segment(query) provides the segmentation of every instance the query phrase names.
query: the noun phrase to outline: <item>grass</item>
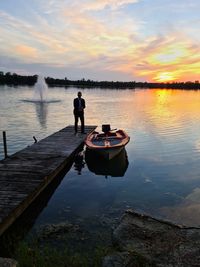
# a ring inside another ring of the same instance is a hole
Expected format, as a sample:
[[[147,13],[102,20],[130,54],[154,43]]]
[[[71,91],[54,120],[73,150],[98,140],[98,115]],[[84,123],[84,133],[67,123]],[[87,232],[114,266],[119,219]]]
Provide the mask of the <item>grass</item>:
[[[25,242],[19,244],[19,246],[14,256],[18,263],[18,267],[87,267],[91,266],[94,267],[98,267],[102,266],[102,258],[113,251],[112,248],[106,247],[108,248],[99,247],[94,250],[90,255],[86,253],[76,252],[70,252],[67,248],[63,249],[55,248],[45,245],[45,247],[39,247],[36,243],[30,246]]]

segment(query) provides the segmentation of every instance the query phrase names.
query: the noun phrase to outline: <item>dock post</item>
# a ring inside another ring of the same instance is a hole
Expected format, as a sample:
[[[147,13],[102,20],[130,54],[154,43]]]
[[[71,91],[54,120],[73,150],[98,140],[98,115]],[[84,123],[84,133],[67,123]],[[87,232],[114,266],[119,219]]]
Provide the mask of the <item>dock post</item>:
[[[7,146],[6,135],[6,131],[3,131],[3,138],[4,152],[4,157],[7,158],[8,157],[7,152]]]

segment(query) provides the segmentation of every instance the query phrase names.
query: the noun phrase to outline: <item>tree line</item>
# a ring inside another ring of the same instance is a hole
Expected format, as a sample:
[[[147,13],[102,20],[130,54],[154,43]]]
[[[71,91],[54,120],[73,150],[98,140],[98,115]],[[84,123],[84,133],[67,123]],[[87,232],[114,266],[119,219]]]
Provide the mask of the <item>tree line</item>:
[[[37,79],[37,75],[29,76],[25,76],[19,75],[15,73],[11,74],[10,72],[5,73],[1,71],[0,72],[0,85],[27,85],[32,86],[36,83]]]
[[[192,81],[184,82],[171,82],[163,83],[141,82],[131,81],[127,82],[117,81],[95,81],[88,79],[89,80],[84,79],[78,80],[69,80],[68,78],[60,79],[50,77],[46,77],[45,79],[46,83],[50,86],[63,86],[67,87],[74,86],[82,88],[82,87],[93,88],[91,87],[110,88],[130,89],[139,88],[156,88],[183,89],[200,89],[200,85],[199,81],[191,82]],[[0,72],[0,85],[25,85],[34,86],[34,85],[37,81],[37,75],[29,76],[24,76],[13,73],[13,74],[9,72],[5,73],[1,71]]]

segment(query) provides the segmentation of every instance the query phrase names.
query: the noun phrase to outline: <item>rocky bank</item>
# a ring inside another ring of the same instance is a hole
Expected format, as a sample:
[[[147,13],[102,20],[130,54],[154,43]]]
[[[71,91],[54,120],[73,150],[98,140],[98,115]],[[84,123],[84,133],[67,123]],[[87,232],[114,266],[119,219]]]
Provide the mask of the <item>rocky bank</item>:
[[[144,266],[169,267],[200,267],[200,228],[187,227],[176,225],[150,217],[150,216],[138,214],[132,210],[127,210],[123,216],[119,225],[114,231],[113,236],[113,243],[116,248],[116,252],[111,255],[105,257],[103,261],[103,267],[140,267]]]

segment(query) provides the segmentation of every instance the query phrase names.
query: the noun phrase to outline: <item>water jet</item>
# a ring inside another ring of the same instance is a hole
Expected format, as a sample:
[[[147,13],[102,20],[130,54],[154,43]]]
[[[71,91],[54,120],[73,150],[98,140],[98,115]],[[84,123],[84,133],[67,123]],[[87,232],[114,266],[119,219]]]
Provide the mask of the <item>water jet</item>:
[[[33,102],[41,104],[46,103],[50,103],[59,102],[62,100],[54,99],[50,99],[48,95],[48,85],[46,83],[45,79],[42,75],[38,75],[37,81],[35,85],[34,84],[34,88],[33,97],[30,99],[25,99],[22,101],[29,102]]]

